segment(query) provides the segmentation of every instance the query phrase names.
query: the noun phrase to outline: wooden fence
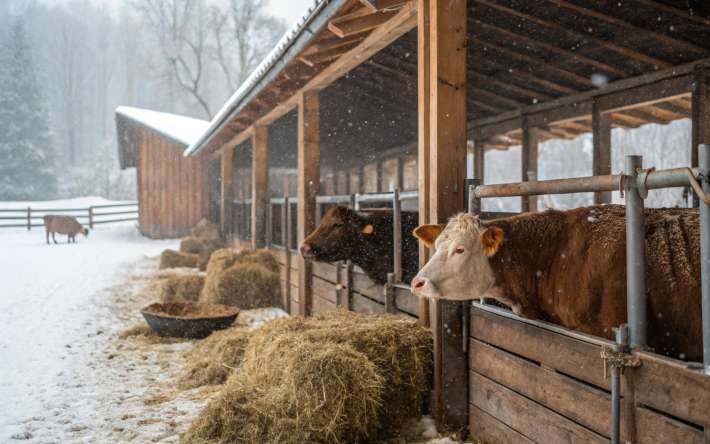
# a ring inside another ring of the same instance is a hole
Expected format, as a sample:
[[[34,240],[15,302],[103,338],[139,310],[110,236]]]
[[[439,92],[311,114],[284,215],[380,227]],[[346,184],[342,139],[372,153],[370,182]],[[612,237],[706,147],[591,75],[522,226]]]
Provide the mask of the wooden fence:
[[[126,202],[128,203],[114,204],[94,205],[84,208],[32,208],[30,205],[24,208],[10,209],[0,209],[0,228],[25,228],[30,231],[33,227],[40,227],[44,226],[42,218],[47,214],[73,216],[81,223],[93,229],[95,225],[113,223],[132,221],[138,221],[138,202]]]

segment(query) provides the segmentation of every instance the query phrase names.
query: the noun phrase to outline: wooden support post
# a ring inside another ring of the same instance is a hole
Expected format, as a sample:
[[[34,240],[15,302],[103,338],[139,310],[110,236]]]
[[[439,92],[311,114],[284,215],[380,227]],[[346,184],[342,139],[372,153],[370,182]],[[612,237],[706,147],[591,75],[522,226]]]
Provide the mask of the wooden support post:
[[[444,222],[451,216],[464,209],[464,183],[466,172],[467,131],[466,120],[466,23],[467,13],[466,0],[419,0],[419,110],[420,114],[419,141],[419,160],[427,162],[428,177],[420,178],[420,211],[427,209],[421,202],[428,201],[428,224]],[[431,318],[434,341],[434,391],[433,408],[435,417],[440,427],[452,429],[464,429],[468,422],[468,379],[467,356],[462,348],[463,337],[469,333],[463,331],[463,316],[468,314],[468,303],[456,301],[434,301]],[[421,189],[422,181],[428,182],[428,187]],[[421,142],[428,137],[429,145]],[[428,40],[427,44],[420,39]]]
[[[473,178],[479,180],[480,184],[484,184],[485,165],[485,161],[484,140],[475,140],[474,143]]]
[[[316,201],[320,186],[320,118],[319,91],[302,92],[299,99],[298,118],[298,209],[297,213],[298,230],[297,228],[299,246],[308,234],[315,229]],[[310,315],[312,304],[312,264],[299,255],[298,263],[299,287],[299,314],[303,316]]]
[[[698,145],[704,143],[710,143],[710,84],[708,80],[710,74],[709,70],[697,69],[693,74],[692,91],[692,99],[691,122],[692,126],[691,167],[698,167]],[[693,207],[697,208],[699,205],[699,199],[694,194],[693,201]]]
[[[222,149],[221,160],[221,188],[220,211],[220,225],[222,234],[226,240],[232,233],[232,223],[233,195],[233,176],[234,148],[231,146],[226,146]]]
[[[267,218],[267,213],[269,204],[268,183],[268,127],[264,126],[259,126],[254,128],[252,143],[252,190],[251,197],[252,201],[251,210],[251,238],[253,248],[262,248],[266,245]]]
[[[89,228],[93,229],[94,227],[94,215],[93,206],[89,206],[88,211],[88,220]]]
[[[523,115],[522,122],[521,177],[522,181],[537,180],[538,164],[538,127],[531,127],[528,123],[527,117]],[[537,196],[523,196],[521,199],[521,212],[533,212],[537,211]]]
[[[592,175],[606,175],[611,174],[611,120],[609,115],[601,112],[596,99],[593,106],[592,121],[593,144]],[[611,192],[594,192],[594,204],[611,203]]]
[[[430,122],[429,117],[431,112],[430,105],[430,68],[429,64],[430,56],[430,0],[418,0],[418,123],[418,188],[419,192],[418,205],[419,224],[430,224],[429,213],[429,190],[430,182],[429,178],[430,148]],[[419,324],[429,327],[430,323],[430,305],[428,299],[419,298]],[[427,247],[419,242],[419,268],[423,267],[431,256]]]
[[[28,206],[26,216],[27,214],[27,230],[30,231],[32,223],[31,222],[31,208],[32,207]]]

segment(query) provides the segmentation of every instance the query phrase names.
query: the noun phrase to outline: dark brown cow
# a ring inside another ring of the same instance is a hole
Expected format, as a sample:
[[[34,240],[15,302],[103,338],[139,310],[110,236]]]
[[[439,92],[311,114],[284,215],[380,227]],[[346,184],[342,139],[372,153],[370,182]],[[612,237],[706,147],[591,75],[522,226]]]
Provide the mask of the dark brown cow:
[[[546,320],[594,335],[612,338],[612,328],[626,322],[625,218],[623,205],[604,205],[565,211],[549,211],[484,222],[471,215],[462,214],[453,218],[446,226],[421,226],[415,232],[427,245],[435,241],[436,253],[412,282],[413,291],[427,297],[462,300],[489,297],[506,304],[521,316]],[[659,353],[697,361],[702,357],[698,211],[690,209],[647,209],[645,213],[647,266],[646,271],[649,345]]]
[[[372,280],[380,284],[386,282],[387,273],[393,270],[393,213],[391,209],[375,209],[357,212],[345,206],[335,206],[326,211],[317,227],[304,241],[300,248],[302,257],[318,261],[329,262],[349,260],[363,269]],[[407,282],[416,274],[418,267],[417,241],[411,234],[416,226],[418,217],[416,212],[402,212],[402,237],[403,248],[402,257],[403,279]]]

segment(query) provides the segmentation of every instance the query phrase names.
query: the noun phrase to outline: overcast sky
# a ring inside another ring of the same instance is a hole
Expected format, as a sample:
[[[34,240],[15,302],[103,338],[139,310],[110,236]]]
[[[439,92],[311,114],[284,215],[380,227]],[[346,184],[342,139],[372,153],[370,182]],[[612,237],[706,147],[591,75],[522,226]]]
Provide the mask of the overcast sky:
[[[269,10],[276,16],[286,20],[288,29],[298,18],[304,15],[308,7],[314,3],[314,0],[268,0]],[[118,5],[121,5],[125,2],[122,0],[92,0],[114,8]],[[42,0],[44,3],[57,4],[65,2],[68,0]],[[1,2],[6,0],[0,0]]]

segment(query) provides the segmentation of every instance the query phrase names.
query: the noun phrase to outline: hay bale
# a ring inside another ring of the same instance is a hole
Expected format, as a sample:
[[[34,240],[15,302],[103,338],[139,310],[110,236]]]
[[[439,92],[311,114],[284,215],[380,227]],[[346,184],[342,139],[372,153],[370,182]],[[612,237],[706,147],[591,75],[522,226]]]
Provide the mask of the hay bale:
[[[264,360],[265,355],[259,351],[268,347],[270,342],[281,336],[289,337],[301,337],[311,342],[320,343],[345,343],[367,356],[375,365],[385,382],[381,403],[387,407],[380,414],[381,429],[377,432],[384,437],[396,432],[404,419],[422,416],[423,400],[430,390],[430,382],[433,369],[433,343],[430,331],[403,317],[392,315],[368,315],[355,313],[344,310],[335,310],[308,319],[298,318],[283,318],[267,322],[255,332],[245,353],[245,358],[257,366],[269,365]]]
[[[358,442],[368,438],[368,433],[376,427],[383,381],[368,358],[345,344],[321,344],[293,341],[286,343],[282,340],[263,352],[277,361],[277,365],[271,365],[263,373],[253,368],[237,373],[230,379],[218,398],[208,405],[180,441],[185,444],[206,443],[257,443]]]
[[[201,237],[187,236],[182,239],[180,243],[180,252],[202,255],[207,255],[207,258],[213,252],[223,247],[223,242],[219,239]]]
[[[218,287],[221,273],[228,268],[238,263],[257,263],[264,266],[267,269],[278,274],[280,265],[274,254],[265,249],[260,249],[254,250],[246,249],[238,250],[230,248],[218,249],[212,253],[206,266],[207,276],[201,297],[205,301],[218,299]]]
[[[145,322],[140,322],[130,327],[129,327],[118,333],[118,338],[124,340],[135,339],[150,344],[169,344],[187,341],[183,338],[163,337],[154,332]]]
[[[234,327],[215,332],[202,341],[186,354],[187,365],[185,370],[178,380],[178,386],[182,389],[189,389],[207,385],[223,384],[236,368],[240,366],[244,355],[244,351],[251,335],[248,329],[241,327]]]
[[[214,290],[206,294],[202,293],[200,301],[210,303],[236,306],[242,309],[248,309],[264,307],[281,307],[281,288],[279,275],[269,270],[257,263],[242,263],[238,262],[219,273]]]
[[[209,404],[181,440],[184,444],[239,442],[344,442],[373,441],[391,436],[409,419],[421,415],[423,397],[429,392],[433,346],[430,332],[412,321],[392,315],[369,316],[338,311],[312,318],[286,318],[270,321],[253,333],[245,351],[241,369],[228,380],[220,396]]]
[[[181,274],[170,276],[163,280],[161,288],[161,292],[160,299],[162,303],[177,302],[198,302],[200,293],[204,285],[205,277],[196,273],[187,275]]]
[[[198,268],[199,255],[188,253],[184,253],[169,249],[162,251],[159,269],[184,267],[193,268]]]
[[[219,226],[215,224],[204,218],[195,225],[191,231],[191,235],[195,237],[214,239],[221,239]]]

